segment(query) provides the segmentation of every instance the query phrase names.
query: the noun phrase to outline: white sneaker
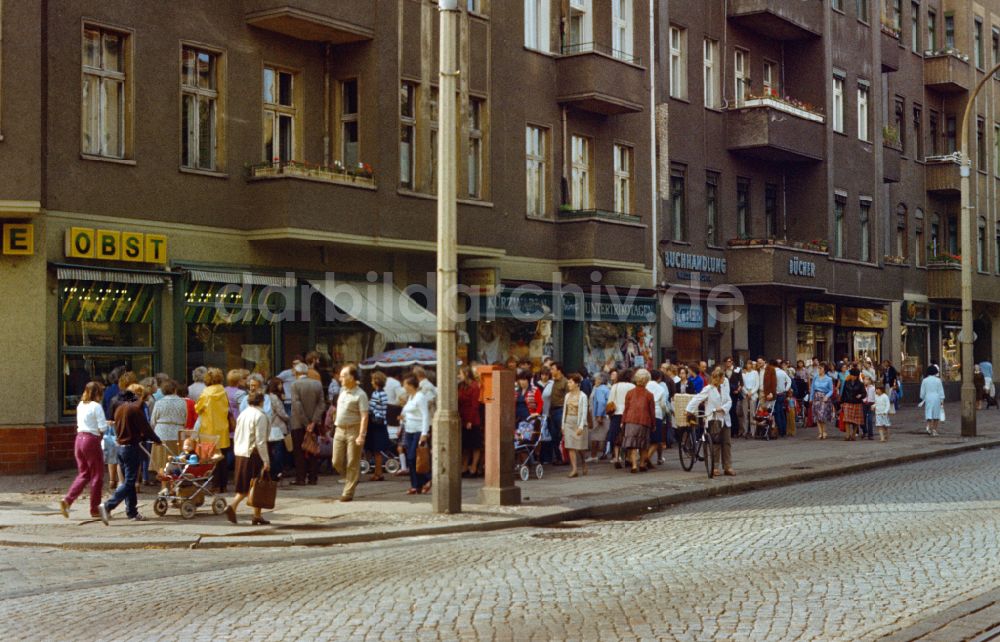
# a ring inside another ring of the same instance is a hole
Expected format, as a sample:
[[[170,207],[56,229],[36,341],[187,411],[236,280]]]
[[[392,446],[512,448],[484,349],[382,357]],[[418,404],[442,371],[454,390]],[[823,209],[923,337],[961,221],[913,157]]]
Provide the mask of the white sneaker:
[[[933,434],[932,433],[931,429],[929,426],[925,426],[925,432],[929,435]]]

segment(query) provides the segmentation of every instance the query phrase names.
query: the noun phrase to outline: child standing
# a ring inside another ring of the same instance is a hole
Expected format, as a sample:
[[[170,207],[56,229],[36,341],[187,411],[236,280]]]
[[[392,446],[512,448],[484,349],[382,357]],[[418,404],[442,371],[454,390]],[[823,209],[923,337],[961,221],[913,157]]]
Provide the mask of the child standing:
[[[874,406],[875,418],[875,423],[878,429],[880,437],[880,442],[884,442],[888,440],[890,425],[890,413],[892,409],[892,403],[889,397],[886,393],[884,384],[879,384],[876,388],[876,394]]]

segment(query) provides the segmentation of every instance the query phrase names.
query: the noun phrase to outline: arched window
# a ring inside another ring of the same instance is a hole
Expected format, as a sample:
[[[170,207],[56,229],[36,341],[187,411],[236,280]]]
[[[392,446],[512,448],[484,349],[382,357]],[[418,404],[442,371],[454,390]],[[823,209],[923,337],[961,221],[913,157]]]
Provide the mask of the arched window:
[[[927,249],[927,245],[925,241],[924,228],[924,213],[922,209],[917,208],[914,215],[915,223],[914,222],[915,242],[915,258],[917,266],[921,266],[926,265]]]
[[[908,234],[907,209],[905,205],[901,203],[897,206],[896,215],[895,254],[900,257],[908,257]]]

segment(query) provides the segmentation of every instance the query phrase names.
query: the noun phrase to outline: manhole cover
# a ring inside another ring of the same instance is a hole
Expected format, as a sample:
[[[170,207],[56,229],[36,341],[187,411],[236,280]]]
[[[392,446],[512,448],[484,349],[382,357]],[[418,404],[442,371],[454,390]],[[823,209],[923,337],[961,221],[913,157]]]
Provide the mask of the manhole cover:
[[[532,536],[536,538],[550,540],[573,540],[597,537],[598,536],[594,533],[579,531],[564,531],[536,533]]]

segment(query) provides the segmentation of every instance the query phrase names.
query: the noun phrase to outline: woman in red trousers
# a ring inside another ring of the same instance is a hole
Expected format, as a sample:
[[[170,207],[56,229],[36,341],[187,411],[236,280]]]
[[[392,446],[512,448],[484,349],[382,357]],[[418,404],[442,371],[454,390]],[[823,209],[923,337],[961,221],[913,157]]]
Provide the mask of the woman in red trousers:
[[[101,402],[103,398],[103,388],[100,383],[93,381],[86,385],[77,409],[77,431],[74,448],[74,453],[78,469],[78,473],[66,495],[60,502],[60,512],[68,519],[70,506],[80,495],[86,486],[90,488],[90,514],[92,518],[100,518],[99,508],[101,497],[105,465],[102,448],[102,436],[107,424]]]

